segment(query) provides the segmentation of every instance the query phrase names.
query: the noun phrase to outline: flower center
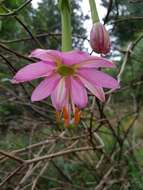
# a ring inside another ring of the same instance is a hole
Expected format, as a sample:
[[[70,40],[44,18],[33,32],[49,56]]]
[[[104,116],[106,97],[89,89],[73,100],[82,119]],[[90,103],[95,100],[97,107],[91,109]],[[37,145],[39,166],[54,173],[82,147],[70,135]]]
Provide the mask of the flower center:
[[[60,65],[57,70],[58,73],[63,76],[73,75],[75,73],[75,69],[72,67],[71,67],[64,65]]]

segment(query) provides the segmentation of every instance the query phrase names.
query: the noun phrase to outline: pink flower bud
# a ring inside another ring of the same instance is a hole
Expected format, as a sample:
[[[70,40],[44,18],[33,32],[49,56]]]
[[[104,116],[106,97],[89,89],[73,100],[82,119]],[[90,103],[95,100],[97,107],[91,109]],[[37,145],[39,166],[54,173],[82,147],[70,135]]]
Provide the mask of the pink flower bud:
[[[93,50],[94,51],[101,54],[107,54],[110,50],[110,45],[111,47],[110,41],[109,34],[104,25],[100,23],[95,23],[92,28],[90,34],[90,44]]]

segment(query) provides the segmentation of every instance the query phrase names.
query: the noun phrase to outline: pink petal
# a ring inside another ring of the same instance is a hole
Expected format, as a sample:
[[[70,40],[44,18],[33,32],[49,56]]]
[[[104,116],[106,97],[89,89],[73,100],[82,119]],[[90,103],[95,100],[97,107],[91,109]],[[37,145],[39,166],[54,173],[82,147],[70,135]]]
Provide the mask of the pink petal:
[[[73,102],[77,107],[81,108],[85,107],[88,101],[87,94],[87,92],[85,88],[81,82],[76,78],[71,77],[71,98]]]
[[[85,78],[87,80],[91,83],[96,86],[108,88],[115,89],[119,88],[119,85],[117,80],[116,80],[112,77],[107,74],[102,72],[95,69],[90,69],[86,68],[88,69],[79,69],[78,74]]]
[[[32,102],[37,101],[43,100],[44,99],[50,95],[53,91],[54,89],[57,85],[60,79],[60,76],[56,74],[52,75],[48,77],[39,84],[35,89],[32,94],[31,100]]]
[[[32,51],[29,57],[33,57],[46,61],[54,61],[55,63],[56,59],[61,59],[61,52],[56,50],[50,50],[40,49],[36,49]]]
[[[82,68],[100,68],[98,67],[113,68],[117,66],[111,61],[110,61],[107,59],[100,57],[92,56],[86,60],[81,62],[80,64],[79,62],[79,66]]]
[[[91,56],[87,53],[82,51],[77,50],[73,50],[75,51],[66,52],[62,52],[62,60],[63,64],[71,65],[74,64],[80,63],[80,62],[85,60],[86,59],[90,57]]]
[[[78,77],[85,87],[94,95],[100,100],[103,101],[105,101],[105,96],[104,92],[102,88],[94,85],[84,78],[78,75]]]
[[[46,63],[43,61],[41,61],[36,63],[30,64],[28,65],[19,70],[13,78],[12,82],[15,83],[23,82],[27,81],[31,81],[31,80],[39,78],[39,77],[48,76],[53,72],[54,68],[53,64],[51,62],[47,63],[46,61]]]
[[[66,101],[67,97],[66,98],[67,92],[66,87],[65,78],[62,78],[59,82],[58,84],[51,95],[52,102],[56,110],[59,111],[65,106]]]
[[[95,56],[91,56],[91,55],[85,52],[77,50],[73,50],[75,51],[66,52],[62,52],[62,60],[63,64],[71,65],[76,64],[80,64],[78,65],[83,67],[90,68],[95,68],[104,67],[108,67],[110,68],[115,67],[115,64],[112,64],[114,63],[104,58]]]

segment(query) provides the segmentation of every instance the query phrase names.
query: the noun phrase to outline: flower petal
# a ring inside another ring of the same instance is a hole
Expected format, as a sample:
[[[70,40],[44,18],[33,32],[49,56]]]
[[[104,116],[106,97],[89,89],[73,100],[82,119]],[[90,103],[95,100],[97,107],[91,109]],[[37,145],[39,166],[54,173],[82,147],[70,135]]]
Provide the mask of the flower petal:
[[[116,80],[112,77],[107,74],[102,72],[95,69],[90,69],[86,68],[88,69],[79,69],[78,74],[85,78],[87,80],[91,83],[96,86],[107,88],[115,89],[119,88],[119,84],[117,80]]]
[[[78,77],[85,87],[94,95],[100,100],[104,102],[105,100],[105,95],[103,89],[101,87],[97,86],[94,85],[84,78],[78,75]]]
[[[78,63],[79,67],[92,68],[107,67],[111,68],[116,67],[114,63],[113,62],[101,57],[93,56],[92,56],[89,54],[85,52],[77,50],[73,50],[75,51],[66,52],[62,52],[62,60],[63,64],[72,65],[77,65]]]
[[[101,67],[110,68],[114,68],[117,66],[111,61],[110,61],[107,59],[100,57],[94,56],[92,56],[86,60],[83,61],[79,63],[79,66],[82,68],[101,68],[99,67],[103,68]]]
[[[57,85],[60,79],[60,76],[56,74],[52,75],[47,78],[40,83],[35,89],[32,94],[31,100],[32,102],[37,101],[43,100],[44,99],[50,95],[53,91],[54,89]]]
[[[60,58],[61,56],[61,52],[57,50],[50,50],[40,49],[36,49],[34,50],[33,50],[29,56],[29,57],[33,57],[46,61],[54,61],[58,59],[62,59]]]
[[[48,76],[53,72],[54,68],[53,64],[50,61],[48,65],[47,61],[46,63],[42,61],[39,62],[27,65],[18,71],[15,76],[14,76],[12,81],[13,83],[17,83],[21,82],[30,81],[37,78],[45,76]]]
[[[87,94],[87,92],[84,86],[83,85],[78,79],[71,77],[71,98],[73,102],[77,107],[81,108],[85,107],[88,101]]]
[[[56,110],[59,111],[64,107],[67,99],[66,94],[67,96],[67,91],[66,87],[65,78],[62,78],[59,82],[58,84],[51,95],[52,102]]]
[[[81,62],[90,57],[91,56],[87,53],[82,51],[76,50],[72,51],[66,52],[62,52],[62,60],[63,64],[70,65],[76,64]]]

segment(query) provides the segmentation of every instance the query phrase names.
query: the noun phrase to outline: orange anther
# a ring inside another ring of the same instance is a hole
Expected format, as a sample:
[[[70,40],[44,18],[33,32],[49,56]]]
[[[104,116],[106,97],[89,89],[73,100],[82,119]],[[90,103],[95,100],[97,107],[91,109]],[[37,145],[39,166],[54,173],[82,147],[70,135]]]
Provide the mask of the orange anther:
[[[69,115],[68,111],[66,107],[64,107],[63,110],[64,123],[66,127],[69,126]]]
[[[74,118],[74,122],[75,126],[77,126],[80,120],[81,115],[81,111],[77,108],[75,108]]]

